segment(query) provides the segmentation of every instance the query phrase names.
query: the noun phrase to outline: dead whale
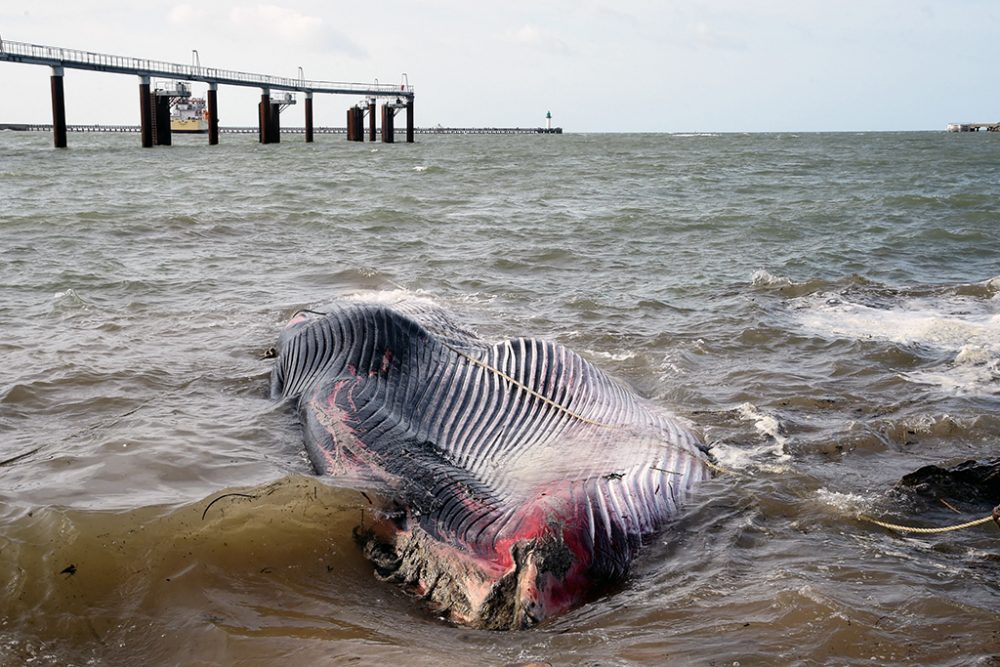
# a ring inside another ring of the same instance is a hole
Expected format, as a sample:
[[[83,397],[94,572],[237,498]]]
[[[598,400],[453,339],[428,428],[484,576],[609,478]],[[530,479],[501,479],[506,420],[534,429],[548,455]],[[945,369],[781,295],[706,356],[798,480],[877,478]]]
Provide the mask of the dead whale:
[[[292,317],[279,337],[271,381],[272,397],[291,400],[299,412],[308,453],[318,473],[370,485],[385,502],[385,519],[359,532],[365,551],[382,577],[404,585],[453,622],[489,629],[525,628],[583,602],[603,586],[623,578],[644,539],[662,529],[697,484],[711,475],[710,463],[698,438],[676,419],[650,406],[577,354],[556,343],[523,337],[490,344],[460,326],[442,309],[419,304],[349,303],[338,304],[322,314],[304,312]]]

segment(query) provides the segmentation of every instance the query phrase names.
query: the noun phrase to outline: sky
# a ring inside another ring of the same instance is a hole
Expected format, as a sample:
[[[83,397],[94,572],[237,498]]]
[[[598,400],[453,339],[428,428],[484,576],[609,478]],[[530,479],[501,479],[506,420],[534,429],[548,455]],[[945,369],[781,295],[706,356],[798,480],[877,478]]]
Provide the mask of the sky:
[[[351,82],[410,83],[415,89],[415,124],[419,127],[448,126],[539,127],[551,111],[554,125],[571,132],[735,132],[943,130],[949,122],[1000,122],[1000,89],[993,77],[1000,58],[1000,0],[509,0],[490,2],[450,0],[344,2],[340,0],[221,0],[181,1],[1,0],[0,39],[189,64],[196,49],[202,66],[293,77],[301,66],[307,79]],[[66,122],[139,124],[138,79],[133,76],[65,70]],[[52,122],[48,67],[0,62],[0,122]],[[223,87],[218,91],[221,125],[256,125],[260,89]],[[345,125],[345,111],[361,98],[320,95],[314,101],[316,125]],[[301,104],[283,112],[282,126],[303,125]],[[195,84],[194,93],[202,96],[206,84]]]

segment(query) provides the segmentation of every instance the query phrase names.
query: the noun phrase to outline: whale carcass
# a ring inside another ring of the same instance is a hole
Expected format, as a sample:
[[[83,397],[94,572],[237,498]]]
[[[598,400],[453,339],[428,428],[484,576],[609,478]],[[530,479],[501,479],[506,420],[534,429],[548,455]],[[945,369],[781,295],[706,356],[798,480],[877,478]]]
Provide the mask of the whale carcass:
[[[299,411],[307,451],[318,473],[369,484],[385,502],[384,519],[358,532],[366,553],[382,577],[405,585],[454,622],[490,629],[525,628],[593,597],[598,588],[623,578],[644,539],[662,528],[697,483],[710,476],[710,464],[697,437],[681,423],[651,407],[577,354],[557,343],[523,337],[490,344],[456,324],[445,311],[428,305],[345,302],[322,314],[303,312],[292,317],[279,337],[271,381],[272,397],[291,399]]]

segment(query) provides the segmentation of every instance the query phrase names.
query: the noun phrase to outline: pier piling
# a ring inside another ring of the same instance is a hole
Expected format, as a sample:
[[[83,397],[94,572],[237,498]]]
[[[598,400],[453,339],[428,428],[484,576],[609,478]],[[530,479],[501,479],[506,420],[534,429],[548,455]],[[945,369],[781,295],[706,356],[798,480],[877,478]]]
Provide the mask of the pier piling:
[[[54,146],[57,148],[63,148],[67,147],[67,137],[65,107],[63,75],[63,68],[58,66],[52,67],[51,84],[51,89],[53,120],[53,134]]]
[[[268,128],[269,132],[269,143],[280,143],[280,103],[272,101],[270,105],[270,112]]]
[[[261,96],[261,100],[259,104],[259,139],[260,143],[265,144],[271,143],[271,131],[270,127],[271,121],[271,113],[270,91],[264,88]]]
[[[150,79],[147,75],[140,77],[139,93],[140,97],[140,123],[141,145],[145,148],[149,148],[153,146],[152,98],[150,90]]]
[[[409,97],[406,106],[407,115],[406,136],[406,143],[414,143],[414,106],[413,97]]]
[[[305,142],[309,143],[313,143],[313,100],[311,92],[307,92],[305,99]]]
[[[376,101],[373,97],[369,102],[368,108],[369,122],[369,142],[375,142],[377,133],[376,130]]]
[[[364,141],[364,112],[362,108],[358,106],[352,106],[347,111],[347,137],[348,141]]]
[[[394,116],[395,110],[392,105],[388,103],[383,103],[381,112],[382,120],[381,130],[383,143],[394,143]]]
[[[219,142],[219,123],[217,97],[217,84],[211,83],[208,90],[207,95],[208,127],[208,135],[209,145],[217,145]]]
[[[159,94],[154,92],[152,105],[153,121],[153,144],[157,146],[168,146],[172,145],[171,134],[171,112],[170,97],[166,94]]]
[[[355,106],[353,110],[355,117],[355,126],[356,134],[354,140],[360,142],[364,142],[364,109],[359,106]]]

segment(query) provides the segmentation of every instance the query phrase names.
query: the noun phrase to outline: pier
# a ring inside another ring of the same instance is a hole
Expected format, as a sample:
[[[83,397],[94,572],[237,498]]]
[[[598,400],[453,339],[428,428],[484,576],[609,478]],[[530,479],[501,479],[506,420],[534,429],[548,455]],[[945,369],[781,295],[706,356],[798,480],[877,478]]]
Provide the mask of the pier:
[[[435,127],[426,128],[416,127],[412,130],[415,135],[484,135],[516,135],[563,134],[562,127],[549,128],[537,127],[533,128],[511,127]],[[142,128],[137,125],[99,124],[65,125],[68,133],[140,133]],[[349,134],[347,127],[314,126],[279,127],[280,134],[305,134],[309,132],[316,134]],[[0,123],[0,131],[18,131],[51,132],[54,125],[46,124]],[[252,134],[260,132],[258,126],[225,126],[216,128],[216,133],[227,134]],[[369,128],[369,141],[376,141],[372,136],[381,132],[381,128],[371,124]],[[406,128],[393,130],[398,134],[407,132]]]
[[[369,141],[375,141],[374,119],[376,103],[382,99],[382,142],[394,142],[393,119],[398,112],[406,110],[405,141],[414,142],[414,91],[405,78],[403,84],[370,84],[306,80],[303,76],[292,78],[205,67],[199,64],[186,65],[48,46],[0,40],[0,61],[48,66],[51,70],[52,132],[55,148],[67,147],[67,127],[63,81],[66,69],[78,69],[136,76],[139,80],[139,131],[142,147],[171,144],[170,110],[177,100],[186,96],[184,83],[203,82],[209,85],[207,100],[208,144],[218,144],[220,131],[219,124],[218,90],[220,86],[256,87],[261,89],[257,132],[261,143],[279,143],[282,135],[280,113],[295,102],[294,94],[301,93],[305,99],[304,126],[302,130],[306,142],[313,142],[313,99],[316,94],[348,95],[365,99],[366,105],[357,104],[349,108],[348,139],[363,141],[363,109],[367,107],[370,126]],[[153,84],[157,78],[169,80],[169,84]],[[83,127],[124,128],[132,126],[79,126]],[[94,131],[133,131],[129,129],[103,129]]]
[[[952,132],[977,132],[983,130],[989,132],[1000,132],[1000,122],[995,122],[991,123],[950,123],[947,127],[947,131]]]

